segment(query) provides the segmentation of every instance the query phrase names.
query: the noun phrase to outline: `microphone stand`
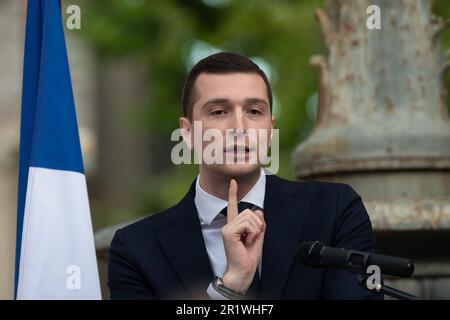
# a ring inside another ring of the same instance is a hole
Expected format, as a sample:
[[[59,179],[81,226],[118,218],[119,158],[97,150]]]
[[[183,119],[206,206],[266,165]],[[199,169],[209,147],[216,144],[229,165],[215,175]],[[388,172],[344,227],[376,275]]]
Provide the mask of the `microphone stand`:
[[[385,285],[383,283],[379,284],[377,288],[375,289],[369,289],[366,285],[366,280],[367,280],[369,276],[368,275],[358,274],[357,276],[360,284],[362,287],[371,292],[372,292],[376,291],[397,299],[402,300],[422,300],[422,299],[418,297],[399,290]]]

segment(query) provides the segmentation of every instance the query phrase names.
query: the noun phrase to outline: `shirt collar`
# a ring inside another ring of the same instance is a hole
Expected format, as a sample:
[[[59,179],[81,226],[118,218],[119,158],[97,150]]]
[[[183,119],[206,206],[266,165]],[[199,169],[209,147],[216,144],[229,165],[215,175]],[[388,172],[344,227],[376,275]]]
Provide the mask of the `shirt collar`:
[[[200,176],[198,175],[196,182],[195,203],[201,223],[209,225],[217,216],[223,208],[227,207],[228,202],[206,192],[199,184]],[[263,209],[265,193],[266,179],[264,169],[261,167],[261,174],[257,182],[241,200],[242,201],[248,202]]]

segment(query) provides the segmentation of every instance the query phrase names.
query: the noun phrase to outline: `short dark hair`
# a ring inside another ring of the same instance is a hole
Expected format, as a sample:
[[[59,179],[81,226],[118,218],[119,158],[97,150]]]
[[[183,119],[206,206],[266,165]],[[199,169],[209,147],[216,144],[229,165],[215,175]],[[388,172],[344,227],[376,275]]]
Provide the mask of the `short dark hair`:
[[[182,100],[184,116],[191,119],[196,92],[194,87],[196,80],[200,74],[204,73],[215,74],[240,73],[254,73],[260,75],[263,79],[266,85],[270,108],[272,112],[272,93],[269,81],[265,73],[252,61],[244,55],[232,52],[220,52],[211,55],[199,61],[191,70],[187,76],[183,86]]]

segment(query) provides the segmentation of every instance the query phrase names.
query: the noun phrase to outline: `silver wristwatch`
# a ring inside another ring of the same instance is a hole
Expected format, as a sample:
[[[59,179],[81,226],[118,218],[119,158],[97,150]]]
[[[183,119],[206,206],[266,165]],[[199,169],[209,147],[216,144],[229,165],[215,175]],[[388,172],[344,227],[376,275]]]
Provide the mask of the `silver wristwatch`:
[[[242,300],[246,298],[246,292],[240,292],[236,290],[228,288],[224,285],[223,280],[221,277],[215,277],[212,283],[214,289],[219,293],[225,297],[232,300]]]

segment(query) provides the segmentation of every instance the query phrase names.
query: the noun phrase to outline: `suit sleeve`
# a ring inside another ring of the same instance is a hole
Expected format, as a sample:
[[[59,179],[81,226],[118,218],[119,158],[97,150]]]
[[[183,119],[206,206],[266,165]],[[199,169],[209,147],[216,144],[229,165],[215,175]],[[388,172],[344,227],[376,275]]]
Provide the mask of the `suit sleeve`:
[[[110,247],[108,269],[108,284],[110,292],[110,298],[113,299],[155,299],[157,298],[153,291],[148,286],[132,257],[125,238],[119,229],[115,234]]]
[[[375,239],[369,216],[360,197],[350,186],[340,183],[337,197],[334,229],[334,233],[331,246],[368,252],[376,252]],[[343,269],[330,269],[326,271],[323,291],[324,299],[370,299],[376,300],[383,299],[383,294],[372,293],[361,287],[355,274]]]

